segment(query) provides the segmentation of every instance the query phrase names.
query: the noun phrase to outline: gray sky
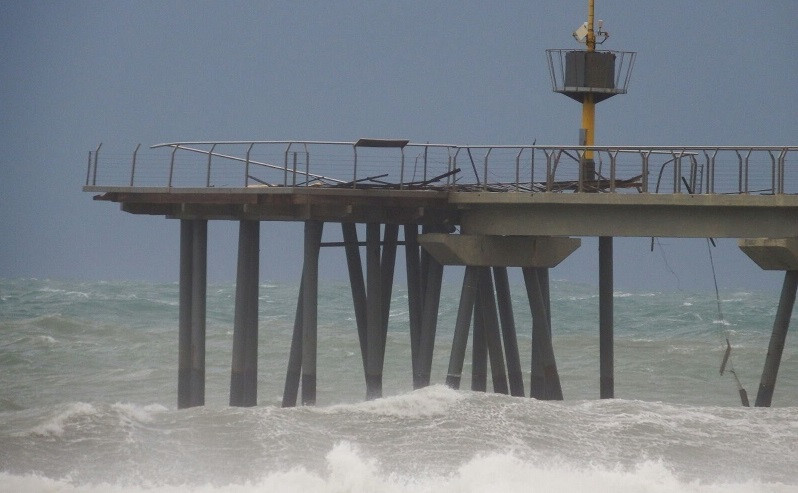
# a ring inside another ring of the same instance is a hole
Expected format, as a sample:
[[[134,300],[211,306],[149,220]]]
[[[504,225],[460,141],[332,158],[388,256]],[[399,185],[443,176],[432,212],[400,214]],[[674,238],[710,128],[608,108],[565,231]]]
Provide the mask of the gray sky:
[[[94,202],[82,191],[88,152],[101,143],[112,152],[131,153],[135,145],[179,140],[314,139],[350,140],[375,136],[448,143],[576,144],[581,110],[577,103],[551,92],[544,53],[545,48],[578,48],[570,34],[586,17],[586,0],[501,2],[373,1],[329,2],[142,2],[82,1],[66,2],[0,1],[0,144],[0,277],[20,277],[176,281],[178,222],[124,214],[113,204]],[[612,36],[603,48],[639,52],[628,95],[612,98],[597,107],[597,143],[641,145],[734,145],[797,144],[797,1],[597,1],[596,13]],[[616,239],[616,290],[710,290],[712,281],[705,240],[661,239],[662,248],[649,253],[649,239]],[[267,223],[262,226],[262,279],[299,279],[302,225]],[[780,275],[762,272],[737,249],[735,240],[722,240],[714,252],[721,290],[780,288]],[[210,225],[209,278],[213,281],[233,280],[235,273],[236,226],[216,221]],[[581,249],[553,272],[553,278],[595,283],[597,266],[596,241],[586,238]],[[340,252],[323,252],[321,276],[330,279],[344,278]]]

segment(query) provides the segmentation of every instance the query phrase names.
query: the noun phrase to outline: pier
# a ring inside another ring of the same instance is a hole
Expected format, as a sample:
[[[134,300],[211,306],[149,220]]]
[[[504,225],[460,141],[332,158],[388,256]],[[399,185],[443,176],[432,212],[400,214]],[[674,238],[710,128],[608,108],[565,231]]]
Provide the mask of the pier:
[[[282,405],[315,404],[317,337],[317,301],[320,248],[345,248],[356,323],[353,332],[359,339],[367,400],[382,396],[382,370],[397,248],[405,248],[412,361],[412,387],[419,388],[439,380],[459,389],[468,340],[472,345],[471,389],[486,391],[488,374],[495,392],[546,399],[563,399],[553,346],[548,272],[580,246],[579,237],[599,237],[598,259],[600,311],[597,315],[600,361],[596,379],[602,398],[614,398],[613,325],[613,237],[739,238],[741,249],[764,269],[785,271],[785,281],[755,405],[770,406],[794,300],[798,275],[798,146],[680,147],[421,144],[398,139],[364,139],[348,142],[289,141],[177,142],[155,145],[149,152],[162,157],[143,159],[137,146],[128,160],[104,159],[101,146],[89,154],[84,191],[96,194],[94,199],[118,203],[124,212],[178,219],[180,225],[178,407],[204,405],[205,305],[208,221],[223,220],[240,222],[230,394],[230,405],[247,407],[257,403],[259,237],[261,221],[304,222],[303,267]],[[443,270],[452,265],[465,266],[452,348],[434,347]],[[521,268],[534,327],[515,327],[506,269]],[[447,376],[431,375],[432,351],[450,352]],[[518,351],[532,351],[531,381],[523,382]],[[532,348],[518,348],[516,330],[532,330]],[[340,227],[344,242],[324,242],[323,231]],[[593,156],[591,173],[584,172],[587,153]]]
[[[601,20],[594,21],[594,0],[588,0],[588,18],[572,35],[585,49],[546,50],[552,90],[583,105],[578,146],[518,145],[468,145],[416,143],[403,139],[362,138],[355,141],[248,141],[172,142],[153,146],[161,158],[142,161],[137,145],[130,160],[102,161],[102,145],[89,153],[84,191],[96,193],[95,199],[119,203],[126,213],[165,216],[180,221],[180,274],[178,407],[204,405],[207,222],[214,219],[240,222],[230,394],[230,405],[247,407],[257,403],[259,233],[261,221],[304,222],[303,265],[282,405],[316,403],[318,296],[320,248],[345,248],[367,399],[381,398],[386,335],[398,247],[405,248],[413,388],[430,385],[442,279],[445,266],[465,266],[452,347],[448,369],[445,383],[459,389],[469,338],[472,346],[471,390],[486,391],[489,370],[494,392],[523,396],[545,399],[563,399],[553,344],[548,272],[580,246],[580,237],[598,237],[599,311],[597,318],[600,362],[596,378],[602,398],[614,398],[613,237],[739,238],[741,249],[763,269],[785,271],[779,307],[755,405],[770,406],[798,283],[798,146],[596,146],[596,104],[626,93],[637,53],[596,49],[610,37]],[[532,318],[530,382],[523,381],[507,268],[521,268]],[[344,242],[324,242],[323,232],[340,227]],[[720,371],[722,375],[732,349],[729,342]],[[738,383],[742,403],[748,406],[746,393]]]

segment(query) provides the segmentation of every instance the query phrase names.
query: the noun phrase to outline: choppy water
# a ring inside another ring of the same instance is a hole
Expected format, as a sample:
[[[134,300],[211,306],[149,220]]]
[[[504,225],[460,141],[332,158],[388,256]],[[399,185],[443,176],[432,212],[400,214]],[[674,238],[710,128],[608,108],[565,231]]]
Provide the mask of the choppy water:
[[[261,285],[260,299],[259,407],[243,409],[227,407],[232,338],[234,285],[208,286],[207,407],[176,411],[177,284],[87,283],[39,280],[0,280],[0,491],[190,491],[449,492],[472,491],[798,491],[798,369],[795,336],[788,336],[772,409],[741,409],[733,379],[717,375],[728,330],[734,347],[732,364],[754,399],[778,299],[774,293],[722,293],[725,321],[719,321],[714,295],[674,293],[615,293],[616,400],[598,401],[597,293],[594,287],[555,281],[552,292],[554,343],[566,401],[554,402],[453,390],[438,385],[411,393],[406,293],[399,285],[394,290],[385,367],[385,399],[365,403],[362,367],[348,286],[327,283],[320,289],[319,405],[315,408],[279,409],[297,292],[296,285]],[[444,381],[459,286],[444,286],[432,381]],[[529,367],[530,319],[522,289],[515,289],[514,306],[524,369]]]

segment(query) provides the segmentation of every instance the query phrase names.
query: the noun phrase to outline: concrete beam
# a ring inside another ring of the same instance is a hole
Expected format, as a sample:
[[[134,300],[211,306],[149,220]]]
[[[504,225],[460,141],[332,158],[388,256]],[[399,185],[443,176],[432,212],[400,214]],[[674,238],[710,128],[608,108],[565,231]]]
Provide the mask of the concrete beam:
[[[512,266],[523,267],[554,267],[567,257],[580,246],[581,240],[576,238],[556,237],[515,236],[454,235],[437,233],[419,235],[418,241],[440,264],[447,265],[493,266],[508,267]]]
[[[764,270],[781,270],[785,271],[794,270],[798,270],[798,238],[745,238],[738,241],[739,248],[745,253],[758,265]]]

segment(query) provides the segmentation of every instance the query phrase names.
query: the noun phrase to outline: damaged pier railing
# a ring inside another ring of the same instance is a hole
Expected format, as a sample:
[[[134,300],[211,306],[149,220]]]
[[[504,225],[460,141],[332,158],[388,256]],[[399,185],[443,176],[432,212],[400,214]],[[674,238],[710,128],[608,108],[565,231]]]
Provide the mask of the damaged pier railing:
[[[789,194],[798,192],[786,185],[798,183],[798,146],[590,146],[514,145],[463,145],[420,143],[391,139],[361,139],[355,142],[286,140],[282,141],[259,141],[177,142],[154,145],[146,157],[137,148],[129,155],[101,152],[101,146],[89,153],[86,178],[86,186],[111,185],[137,187],[179,188],[320,187],[509,192],[576,192],[580,191],[691,194]],[[593,151],[595,173],[591,176],[581,172],[585,151]]]

